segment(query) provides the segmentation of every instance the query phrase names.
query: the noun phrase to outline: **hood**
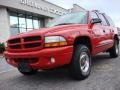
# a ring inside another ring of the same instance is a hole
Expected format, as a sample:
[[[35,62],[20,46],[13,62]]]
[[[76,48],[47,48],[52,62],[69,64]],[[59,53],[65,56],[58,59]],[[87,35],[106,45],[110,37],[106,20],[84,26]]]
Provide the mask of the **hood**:
[[[27,36],[36,35],[40,34],[41,35],[52,34],[62,32],[67,32],[69,30],[75,30],[79,29],[80,30],[81,29],[82,31],[84,27],[84,29],[87,28],[87,25],[76,24],[72,25],[71,24],[69,25],[62,25],[49,28],[43,28],[34,30],[27,32],[16,35],[11,37],[11,40],[13,38],[17,38]]]

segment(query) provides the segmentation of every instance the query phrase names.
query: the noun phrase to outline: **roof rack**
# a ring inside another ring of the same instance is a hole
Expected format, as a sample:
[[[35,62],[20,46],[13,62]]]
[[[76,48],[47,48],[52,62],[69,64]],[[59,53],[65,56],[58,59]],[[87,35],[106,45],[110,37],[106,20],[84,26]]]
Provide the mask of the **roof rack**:
[[[93,10],[91,11],[100,12],[99,10],[98,10]]]
[[[92,10],[101,14],[104,14],[105,16],[105,13],[100,11],[101,10]]]

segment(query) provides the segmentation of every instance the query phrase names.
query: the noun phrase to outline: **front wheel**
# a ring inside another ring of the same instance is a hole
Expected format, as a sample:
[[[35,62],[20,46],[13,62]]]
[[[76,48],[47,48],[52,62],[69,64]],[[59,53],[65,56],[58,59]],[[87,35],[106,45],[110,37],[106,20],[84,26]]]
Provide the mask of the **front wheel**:
[[[72,62],[71,62],[69,70],[70,74],[73,78],[78,80],[82,80],[86,78],[90,75],[91,69],[91,57],[89,49],[84,45],[77,45],[75,48],[75,50],[73,56]]]

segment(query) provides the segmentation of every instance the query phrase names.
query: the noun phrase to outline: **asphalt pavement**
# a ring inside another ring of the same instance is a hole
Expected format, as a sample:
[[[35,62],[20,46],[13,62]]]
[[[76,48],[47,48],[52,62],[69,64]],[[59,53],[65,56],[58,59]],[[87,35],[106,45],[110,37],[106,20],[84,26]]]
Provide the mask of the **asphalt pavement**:
[[[14,70],[10,71],[12,70],[6,72],[0,73],[0,90],[120,90],[120,57],[118,58],[111,58],[110,59],[109,54],[102,53],[104,54],[100,54],[93,58],[92,65],[92,70],[91,74],[86,80],[78,81],[71,79],[68,74],[67,70],[62,69],[50,71],[39,71],[36,75],[30,76],[24,76],[17,71],[18,70],[11,68]],[[5,65],[7,65],[6,63]],[[7,70],[6,68],[5,70]],[[3,66],[4,68],[4,65]]]

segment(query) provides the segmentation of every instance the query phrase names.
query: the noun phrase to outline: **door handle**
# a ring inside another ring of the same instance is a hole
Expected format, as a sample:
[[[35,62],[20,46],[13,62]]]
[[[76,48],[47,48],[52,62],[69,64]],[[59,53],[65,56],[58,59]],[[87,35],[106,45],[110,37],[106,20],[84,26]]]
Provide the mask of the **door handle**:
[[[102,31],[105,33],[105,30]]]
[[[114,30],[112,29],[110,29],[110,32],[114,32]]]

